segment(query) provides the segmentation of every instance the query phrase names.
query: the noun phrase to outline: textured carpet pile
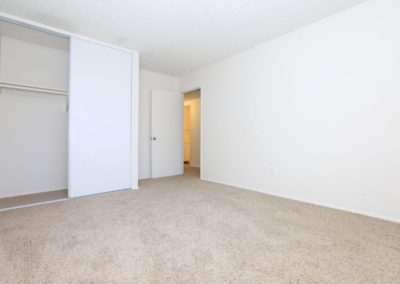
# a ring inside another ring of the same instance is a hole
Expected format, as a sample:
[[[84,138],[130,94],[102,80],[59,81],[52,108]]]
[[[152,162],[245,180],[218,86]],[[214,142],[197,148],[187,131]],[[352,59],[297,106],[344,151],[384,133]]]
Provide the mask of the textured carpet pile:
[[[4,212],[0,212],[0,283],[241,283],[400,283],[400,225],[362,216],[279,198],[199,180],[193,170],[184,176],[142,181],[138,191],[123,191]]]

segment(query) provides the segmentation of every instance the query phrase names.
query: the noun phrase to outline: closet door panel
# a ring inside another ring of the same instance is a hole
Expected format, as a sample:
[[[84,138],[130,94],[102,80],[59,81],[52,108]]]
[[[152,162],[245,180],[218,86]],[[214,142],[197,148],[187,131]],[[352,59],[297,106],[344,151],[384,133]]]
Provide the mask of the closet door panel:
[[[131,64],[132,60],[130,53],[97,44],[79,39],[71,38],[70,71],[69,156],[69,197],[75,197],[100,193],[130,188],[131,166],[131,81],[132,75]]]

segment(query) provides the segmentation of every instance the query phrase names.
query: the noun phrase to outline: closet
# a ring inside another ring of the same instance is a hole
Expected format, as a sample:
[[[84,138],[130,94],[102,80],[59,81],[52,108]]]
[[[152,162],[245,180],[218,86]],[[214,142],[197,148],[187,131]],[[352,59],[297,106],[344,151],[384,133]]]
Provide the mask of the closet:
[[[23,22],[0,18],[0,210],[10,205],[24,205],[6,202],[20,197],[45,196],[50,200],[54,198],[69,198],[137,187],[137,136],[138,58],[137,53],[114,47],[66,33],[44,29],[42,25],[32,26]],[[31,198],[32,202],[42,201]],[[29,202],[29,197],[24,202]]]
[[[67,197],[67,190],[68,108],[69,66],[69,39],[56,35],[6,21],[0,19],[0,177],[0,198],[11,197],[58,191],[58,195],[52,194],[51,197]],[[51,196],[46,195],[45,199]]]

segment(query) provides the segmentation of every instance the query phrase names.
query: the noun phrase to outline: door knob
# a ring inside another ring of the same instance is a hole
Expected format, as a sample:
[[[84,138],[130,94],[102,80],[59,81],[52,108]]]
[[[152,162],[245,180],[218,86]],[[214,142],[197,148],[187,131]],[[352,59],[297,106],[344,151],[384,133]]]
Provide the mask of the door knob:
[[[156,140],[156,137],[154,137],[150,138],[154,141]]]

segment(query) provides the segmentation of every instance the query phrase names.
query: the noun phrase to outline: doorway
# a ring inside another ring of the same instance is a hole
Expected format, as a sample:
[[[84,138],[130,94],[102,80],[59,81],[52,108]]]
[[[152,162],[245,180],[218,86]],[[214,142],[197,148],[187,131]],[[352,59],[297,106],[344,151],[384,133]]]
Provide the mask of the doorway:
[[[151,89],[151,133],[150,137],[151,149],[151,178],[157,178],[173,176],[188,175],[200,178],[201,154],[201,93],[200,89],[183,93],[175,91],[170,91],[155,89]]]
[[[195,175],[200,177],[201,143],[201,89],[196,90],[184,93],[184,124],[183,147],[184,157],[183,161],[184,165],[184,171],[185,175]]]

